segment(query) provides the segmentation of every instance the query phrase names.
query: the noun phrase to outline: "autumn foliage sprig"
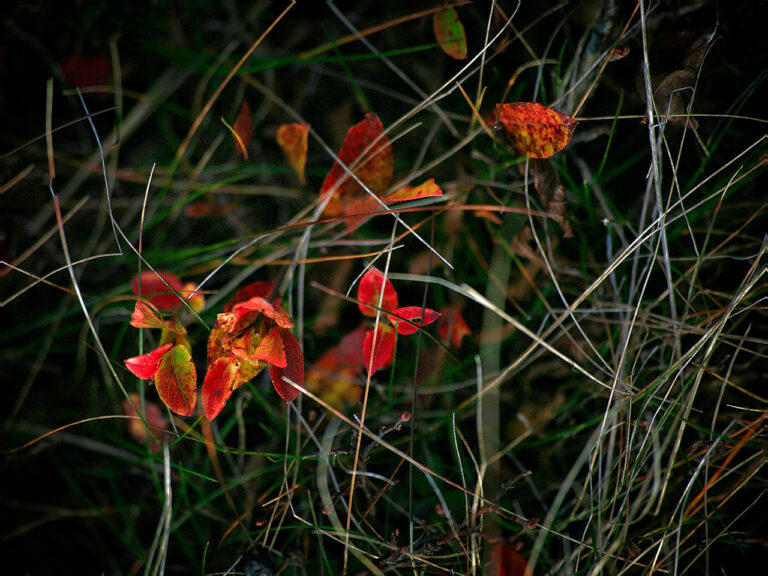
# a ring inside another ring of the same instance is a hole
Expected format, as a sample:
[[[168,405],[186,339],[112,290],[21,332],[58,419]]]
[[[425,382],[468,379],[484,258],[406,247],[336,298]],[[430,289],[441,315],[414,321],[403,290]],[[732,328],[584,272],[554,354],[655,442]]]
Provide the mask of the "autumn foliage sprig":
[[[207,418],[212,421],[222,410],[235,389],[252,379],[268,366],[275,390],[288,403],[297,397],[299,391],[282,378],[287,378],[299,386],[303,385],[304,361],[300,345],[290,330],[294,325],[289,315],[272,296],[273,282],[255,282],[238,291],[225,306],[209,336],[207,353],[208,369],[204,379],[201,394],[204,412]],[[126,367],[139,378],[154,380],[160,398],[172,412],[183,416],[193,415],[197,401],[197,376],[185,330],[172,311],[170,319],[163,319],[160,314],[158,302],[168,310],[175,299],[179,303],[179,297],[172,293],[150,295],[148,300],[137,300],[131,321],[132,327],[161,329],[160,345],[149,353],[126,359]],[[147,276],[145,284],[151,284],[153,293],[159,287],[154,277]],[[171,296],[171,300],[157,300]]]

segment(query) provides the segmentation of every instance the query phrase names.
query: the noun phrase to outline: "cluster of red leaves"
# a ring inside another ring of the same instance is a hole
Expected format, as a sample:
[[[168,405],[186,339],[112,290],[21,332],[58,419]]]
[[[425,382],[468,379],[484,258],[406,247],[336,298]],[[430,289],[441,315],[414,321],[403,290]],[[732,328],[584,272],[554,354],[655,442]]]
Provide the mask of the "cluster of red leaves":
[[[417,306],[398,307],[398,296],[391,282],[377,269],[371,268],[363,276],[359,284],[357,296],[359,309],[363,315],[376,318],[378,307],[390,322],[391,326],[380,321],[373,330],[366,330],[362,344],[362,354],[366,369],[371,373],[390,365],[393,359],[396,334],[407,335],[416,333],[420,327],[430,324],[440,317],[440,313],[434,310]]]
[[[208,370],[202,388],[202,399],[206,417],[211,420],[217,416],[235,389],[255,376],[268,366],[273,385],[280,396],[288,403],[297,397],[298,390],[283,380],[284,376],[301,387],[304,377],[304,361],[300,345],[290,330],[294,325],[290,317],[276,299],[270,300],[274,285],[270,282],[255,282],[242,289],[225,305],[223,313],[219,314],[208,341]]]
[[[463,317],[460,309],[455,306],[445,306],[440,312],[415,306],[398,307],[398,296],[391,282],[378,269],[370,269],[363,277],[358,287],[358,307],[366,317],[376,317],[380,299],[382,312],[391,324],[379,322],[376,330],[368,329],[365,323],[343,337],[340,342],[317,360],[308,371],[305,386],[335,408],[342,410],[344,406],[355,405],[362,398],[363,388],[360,384],[359,377],[365,367],[371,373],[392,364],[396,334],[409,335],[418,331],[423,316],[423,326],[439,319],[438,330],[440,338],[444,343],[459,347],[463,338],[471,332]],[[374,332],[377,344],[374,351]]]
[[[304,368],[301,348],[290,330],[294,324],[277,300],[269,300],[273,289],[272,282],[255,282],[242,289],[226,304],[209,337],[207,354],[208,366],[201,393],[205,416],[212,420],[218,415],[235,389],[255,376],[268,366],[275,389],[284,400],[292,401],[299,391],[283,381],[283,375],[300,386],[303,381]],[[125,360],[126,367],[139,378],[154,380],[160,398],[172,412],[185,416],[193,415],[197,399],[197,376],[185,330],[174,316],[168,320],[162,318],[156,304],[151,300],[137,300],[130,325],[140,328],[154,328],[162,330],[161,345],[148,353]],[[169,295],[149,293],[159,304],[168,308],[175,302],[163,299]],[[169,273],[162,276],[176,290],[176,284],[181,285],[181,281]]]

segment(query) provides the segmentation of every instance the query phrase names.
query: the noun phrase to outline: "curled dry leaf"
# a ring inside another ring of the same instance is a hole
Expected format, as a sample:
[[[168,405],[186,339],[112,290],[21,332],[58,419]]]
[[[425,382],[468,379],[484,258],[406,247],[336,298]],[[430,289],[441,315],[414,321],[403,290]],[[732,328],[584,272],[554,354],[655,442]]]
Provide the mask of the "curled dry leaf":
[[[504,541],[496,545],[492,552],[493,563],[496,568],[498,576],[534,576],[528,565],[526,559],[517,551],[517,547]]]
[[[302,123],[290,123],[279,126],[277,131],[276,138],[279,145],[293,170],[297,173],[302,184],[306,183],[305,171],[308,148],[308,136],[310,125]]]
[[[565,147],[570,141],[577,122],[567,115],[539,103],[515,103],[497,104],[493,114],[486,119],[494,125],[497,121],[502,125],[518,152],[532,158],[548,158]]]
[[[467,47],[465,30],[463,25],[455,8],[451,7],[441,11],[435,12],[433,18],[433,28],[436,39],[444,53],[453,58],[459,60],[467,58]]]

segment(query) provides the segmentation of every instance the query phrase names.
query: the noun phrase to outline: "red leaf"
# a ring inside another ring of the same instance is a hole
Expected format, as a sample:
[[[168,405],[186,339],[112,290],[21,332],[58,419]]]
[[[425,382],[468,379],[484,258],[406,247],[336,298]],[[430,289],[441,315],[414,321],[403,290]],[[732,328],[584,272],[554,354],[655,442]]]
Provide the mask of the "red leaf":
[[[283,331],[278,325],[274,325],[271,331],[263,337],[254,351],[249,355],[249,359],[254,362],[261,360],[265,361],[270,364],[281,368],[285,368],[287,364],[286,357],[286,353],[282,336]]]
[[[344,365],[351,366],[362,367],[366,364],[362,353],[362,344],[365,336],[366,330],[365,324],[361,324],[357,329],[343,337],[338,345],[340,362]]]
[[[528,566],[524,557],[518,553],[514,546],[505,542],[501,542],[495,546],[492,552],[493,563],[496,568],[498,576],[532,576],[532,572]]]
[[[431,178],[415,187],[404,187],[390,194],[384,199],[386,203],[396,202],[419,199],[421,198],[442,196],[444,191],[436,184],[435,179]]]
[[[286,366],[283,368],[270,364],[269,369],[273,385],[280,396],[287,402],[294,400],[298,396],[299,390],[282,380],[284,376],[299,386],[303,386],[304,376],[304,360],[302,351],[298,342],[292,333],[286,329],[280,329],[285,351],[286,359]]]
[[[398,296],[393,286],[389,280],[384,278],[383,273],[375,268],[370,268],[363,276],[358,287],[358,306],[362,314],[371,317],[376,317],[377,310],[368,305],[379,306],[385,311],[392,311],[396,309],[398,304]],[[379,301],[382,287],[382,283],[384,288],[384,294],[380,305]]]
[[[398,334],[403,335],[408,335],[416,333],[419,329],[418,326],[425,326],[435,321],[440,317],[440,313],[431,309],[418,306],[409,306],[394,310],[392,315],[387,315],[389,319],[397,329]],[[411,321],[415,326],[400,319]],[[423,324],[421,323],[422,319],[422,311],[423,313]]]
[[[441,340],[447,344],[449,341],[455,347],[460,347],[463,336],[471,334],[471,330],[464,320],[460,309],[454,306],[446,306],[441,310],[442,318],[438,328],[438,333]]]
[[[183,284],[179,277],[174,274],[166,272],[143,271],[140,280],[137,275],[132,279],[131,288],[134,294],[139,295],[139,287],[141,287],[141,295],[149,300],[154,306],[160,310],[173,310],[181,304],[180,298],[173,291],[179,292],[183,289]]]
[[[217,360],[208,370],[204,379],[201,394],[201,398],[206,417],[210,420],[214,419],[224,407],[235,388],[239,385],[238,378],[240,371],[240,365],[234,357],[225,357]]]
[[[363,121],[351,127],[348,132],[338,156],[340,161],[344,163],[369,190],[378,195],[383,194],[389,185],[394,171],[394,163],[390,141],[383,133],[383,126],[379,118],[373,113],[368,113]],[[337,160],[326,177],[321,188],[321,195],[333,194],[324,211],[325,216],[336,216],[344,214],[350,202],[365,197],[367,193],[344,169]]]
[[[127,416],[134,417],[130,419],[127,424],[129,433],[138,443],[143,443],[151,438],[150,449],[154,454],[162,448],[150,435],[144,423],[140,419],[134,418],[139,415],[134,409],[131,403],[141,410],[141,398],[139,394],[133,393],[130,396],[131,402],[127,399],[122,402],[123,413]],[[158,405],[152,402],[145,401],[144,406],[144,417],[147,426],[151,427],[154,435],[160,437],[164,435],[163,430],[167,428],[168,422]]]
[[[302,184],[306,184],[305,172],[305,168],[308,149],[308,136],[310,125],[299,123],[291,123],[279,126],[277,132],[277,141],[291,166],[298,175]]]
[[[455,59],[461,60],[467,58],[467,52],[466,37],[464,28],[455,9],[453,7],[434,13],[433,20],[433,28],[435,36],[440,46],[444,53]]]
[[[371,374],[391,364],[394,356],[395,338],[396,331],[392,327],[379,322],[376,334],[376,343],[375,350],[373,344],[374,330],[370,330],[366,332],[362,347],[363,355],[368,372]]]
[[[183,416],[190,416],[194,411],[197,395],[196,371],[189,351],[184,345],[176,345],[171,351],[163,356],[155,376],[155,382],[160,398],[172,412]]]
[[[164,355],[174,344],[168,343],[157,348],[149,353],[135,357],[128,358],[124,362],[129,371],[141,379],[153,379],[158,369],[160,363]]]
[[[274,282],[270,281],[258,281],[252,283],[237,291],[234,296],[230,299],[224,307],[222,312],[229,312],[237,304],[255,297],[260,297],[268,300],[272,296],[272,292],[274,287]]]
[[[572,134],[577,122],[572,118],[553,109],[537,103],[509,103],[497,105],[493,114],[488,118],[489,122],[494,123],[498,120],[504,128],[516,148],[520,153],[533,158],[548,158],[565,147],[570,141]]]
[[[85,57],[73,56],[60,63],[60,68],[62,77],[67,84],[82,88],[93,86],[107,86],[111,84],[112,77],[110,61],[107,56]]]
[[[253,138],[253,131],[250,107],[245,99],[242,104],[241,109],[233,125],[233,130],[238,136],[234,138],[238,154],[247,159],[248,157],[247,149],[251,145]]]

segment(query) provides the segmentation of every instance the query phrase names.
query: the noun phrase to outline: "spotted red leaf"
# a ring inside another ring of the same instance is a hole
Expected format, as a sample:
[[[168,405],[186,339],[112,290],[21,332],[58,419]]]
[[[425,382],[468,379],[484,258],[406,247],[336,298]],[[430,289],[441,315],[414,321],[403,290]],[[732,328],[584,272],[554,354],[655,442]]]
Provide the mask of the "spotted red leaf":
[[[370,306],[380,307],[385,311],[394,311],[398,305],[398,296],[393,286],[389,280],[384,278],[383,273],[375,268],[370,268],[363,276],[358,287],[358,306],[362,314],[374,318],[377,314],[377,309]],[[380,305],[379,301],[382,288],[383,287],[384,294]]]
[[[234,357],[224,357],[217,360],[208,370],[204,379],[201,394],[201,398],[206,417],[210,420],[214,419],[222,410],[235,388],[239,385],[238,378],[240,371],[240,364]]]
[[[165,354],[174,344],[168,343],[157,348],[146,354],[129,358],[124,361],[128,370],[140,379],[153,379],[158,369],[160,362]]]
[[[467,48],[465,31],[462,23],[455,8],[451,7],[433,14],[433,28],[435,36],[443,52],[452,58],[460,60],[467,58]]]
[[[270,375],[274,388],[287,403],[293,400],[298,396],[299,390],[283,380],[283,376],[290,380],[299,386],[302,386],[304,381],[304,360],[301,348],[297,340],[289,330],[281,330],[281,334],[285,351],[286,363],[286,367],[281,367],[270,364],[269,367]]]
[[[394,163],[390,141],[383,132],[383,125],[375,113],[368,113],[363,121],[351,127],[348,132],[338,155],[339,160],[374,194],[381,195],[385,192],[391,181],[394,169]],[[321,185],[321,196],[333,194],[324,211],[325,216],[336,216],[344,214],[350,203],[367,195],[366,191],[350,176],[337,160]]]
[[[374,330],[367,331],[364,338],[362,348],[363,355],[368,372],[372,374],[378,370],[391,364],[394,356],[395,338],[396,333],[393,327],[379,322],[376,332],[376,344],[374,348]]]
[[[292,168],[297,174],[302,184],[306,183],[305,170],[308,148],[308,136],[310,125],[301,123],[290,123],[279,126],[277,132],[277,141]]]
[[[253,131],[250,107],[247,101],[244,100],[239,113],[233,125],[233,130],[238,136],[234,138],[237,151],[240,156],[247,158],[248,156],[247,150],[253,139]]]
[[[446,344],[449,342],[455,347],[459,347],[464,336],[471,334],[471,330],[464,320],[460,309],[454,306],[446,306],[441,311],[442,316],[438,329],[438,333],[441,340]]]
[[[574,129],[577,123],[573,118],[541,104],[540,103],[515,103],[497,104],[493,114],[487,119],[492,123],[500,122],[516,148],[520,153],[532,158],[548,158],[565,147],[570,141]]]
[[[177,345],[163,356],[155,376],[155,383],[160,398],[172,412],[183,416],[190,416],[194,411],[197,395],[197,389],[196,370],[189,351],[184,345]]]
[[[399,335],[408,335],[416,333],[419,329],[419,325],[425,326],[435,321],[440,317],[440,313],[434,310],[417,306],[410,306],[406,307],[398,308],[388,317],[396,328]],[[413,324],[403,321],[404,319],[413,323]],[[423,313],[423,324],[421,323]]]
[[[160,310],[173,310],[182,304],[180,297],[175,294],[174,291],[179,292],[183,289],[183,284],[180,278],[174,274],[167,272],[163,272],[143,271],[140,278],[136,275],[131,282],[131,289],[134,294],[147,298],[151,304]]]

